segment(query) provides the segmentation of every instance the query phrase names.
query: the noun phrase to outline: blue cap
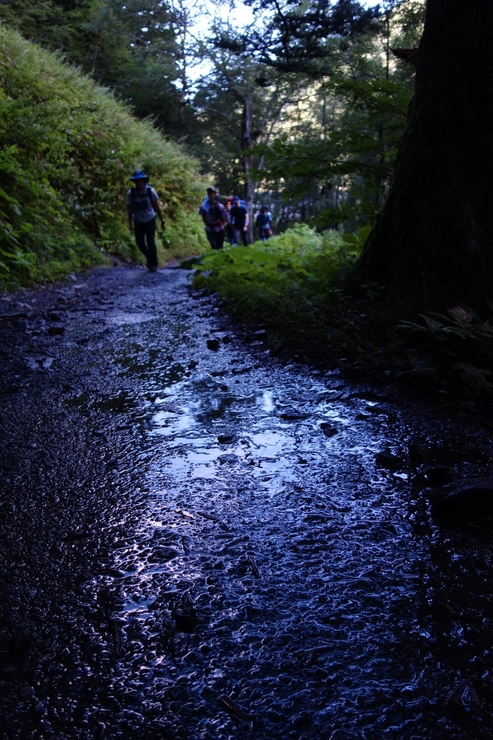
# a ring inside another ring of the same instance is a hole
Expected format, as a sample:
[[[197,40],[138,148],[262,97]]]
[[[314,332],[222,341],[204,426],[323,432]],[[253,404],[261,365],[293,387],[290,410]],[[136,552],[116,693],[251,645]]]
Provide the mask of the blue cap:
[[[149,177],[141,170],[136,170],[130,178],[131,181],[141,180],[145,180],[146,183],[149,182]]]

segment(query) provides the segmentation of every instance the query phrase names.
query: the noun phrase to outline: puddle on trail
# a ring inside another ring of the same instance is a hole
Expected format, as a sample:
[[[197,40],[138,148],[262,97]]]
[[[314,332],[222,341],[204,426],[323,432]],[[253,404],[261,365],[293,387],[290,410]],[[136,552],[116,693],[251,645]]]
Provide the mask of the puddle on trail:
[[[348,386],[336,372],[323,375],[301,366],[282,367],[256,346],[253,352],[217,327],[217,313],[207,306],[142,292],[142,312],[130,293],[120,321],[115,307],[107,319],[112,332],[94,340],[94,354],[103,350],[111,365],[114,392],[104,395],[85,386],[66,399],[65,406],[100,425],[97,435],[110,428],[123,430],[125,442],[115,460],[114,508],[105,524],[116,529],[111,563],[82,586],[101,604],[111,604],[112,637],[103,629],[108,679],[84,716],[89,737],[170,738],[188,740],[270,739],[319,740],[416,740],[424,738],[480,739],[489,737],[493,688],[490,642],[493,613],[490,566],[493,561],[489,531],[463,534],[434,526],[421,494],[419,463],[411,463],[407,450],[412,438],[444,440],[447,426],[395,406],[386,395]],[[454,441],[453,463],[460,474],[480,474],[479,464],[459,461],[462,441]],[[389,447],[398,462],[388,469],[377,464],[376,455]],[[212,335],[220,340],[217,352],[208,350],[205,340]],[[152,321],[128,317],[146,316],[151,300],[156,313]]]
[[[461,737],[445,699],[459,680],[449,670],[440,672],[435,639],[423,614],[428,578],[422,575],[430,566],[430,529],[424,537],[415,523],[418,506],[409,489],[410,464],[405,461],[397,472],[377,467],[375,453],[387,446],[402,451],[414,432],[386,402],[375,404],[348,392],[337,375],[314,376],[307,370],[255,363],[244,348],[221,350],[220,356],[205,351],[191,370],[185,359],[190,350],[175,345],[171,350],[167,368],[147,351],[147,363],[120,352],[117,364],[134,374],[135,410],[126,398],[121,401],[139,432],[139,453],[146,459],[146,479],[138,481],[146,511],[135,530],[115,552],[115,567],[121,576],[104,580],[120,599],[116,616],[124,641],[124,653],[119,662],[119,675],[152,704],[158,695],[170,702],[166,718],[157,709],[143,713],[151,724],[176,737],[199,738],[257,737],[262,738],[415,738],[443,736]],[[225,694],[249,717],[243,718],[220,702]]]

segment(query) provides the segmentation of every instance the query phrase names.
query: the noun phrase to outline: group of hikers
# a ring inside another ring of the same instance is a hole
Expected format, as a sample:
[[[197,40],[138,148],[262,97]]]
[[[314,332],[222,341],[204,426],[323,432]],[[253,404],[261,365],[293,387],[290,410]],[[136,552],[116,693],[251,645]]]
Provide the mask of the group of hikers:
[[[141,170],[136,170],[130,178],[135,185],[128,190],[126,199],[130,232],[134,234],[137,246],[146,258],[149,271],[154,272],[158,267],[157,253],[155,239],[157,216],[160,220],[162,230],[166,228],[157,192],[149,184],[149,177]],[[207,190],[207,196],[198,211],[204,222],[207,238],[211,247],[216,250],[222,248],[226,237],[230,245],[241,245],[248,246],[249,214],[245,203],[237,196],[227,198],[225,207],[220,201],[217,188],[211,185]],[[262,206],[256,220],[256,225],[261,240],[266,241],[272,234],[272,217],[266,206]]]
[[[237,195],[227,198],[225,207],[220,201],[216,187],[210,186],[207,190],[207,196],[199,208],[199,213],[202,217],[205,226],[207,239],[213,249],[221,249],[226,237],[231,245],[241,245],[248,246],[248,237],[249,217],[248,210],[244,202]],[[256,220],[256,224],[261,240],[266,241],[272,234],[272,217],[266,206],[262,206]]]

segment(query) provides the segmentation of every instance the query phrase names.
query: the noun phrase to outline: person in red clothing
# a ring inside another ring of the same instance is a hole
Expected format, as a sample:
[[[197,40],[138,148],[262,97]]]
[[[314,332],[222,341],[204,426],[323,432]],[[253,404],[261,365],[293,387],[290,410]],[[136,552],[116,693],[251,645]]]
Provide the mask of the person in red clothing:
[[[201,215],[205,225],[207,239],[213,249],[221,249],[224,243],[225,231],[225,227],[228,221],[227,212],[223,205],[217,201],[217,189],[212,186],[207,189],[207,197],[199,208],[199,214]]]

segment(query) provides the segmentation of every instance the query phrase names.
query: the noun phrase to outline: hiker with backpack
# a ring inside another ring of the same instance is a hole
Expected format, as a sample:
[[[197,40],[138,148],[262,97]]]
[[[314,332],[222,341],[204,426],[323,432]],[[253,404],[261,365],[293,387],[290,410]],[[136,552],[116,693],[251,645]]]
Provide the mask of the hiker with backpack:
[[[272,237],[272,216],[268,210],[267,206],[262,206],[256,220],[256,225],[258,229],[260,238],[264,242],[268,240],[271,235]]]
[[[223,245],[225,236],[225,227],[228,221],[227,211],[222,204],[217,201],[217,189],[212,186],[207,189],[207,196],[199,209],[199,214],[201,215],[205,225],[207,239],[213,249],[221,249]]]
[[[156,215],[159,217],[162,229],[166,228],[157,192],[149,184],[149,177],[141,170],[136,170],[130,178],[135,184],[127,193],[126,201],[127,205],[130,232],[134,233],[137,246],[146,258],[148,271],[155,272],[158,268],[157,252],[155,240],[156,224]]]
[[[230,213],[234,234],[234,243],[238,245],[242,243],[246,247],[248,244],[247,234],[249,221],[248,211],[246,206],[243,201],[240,200],[239,196],[234,196]]]

